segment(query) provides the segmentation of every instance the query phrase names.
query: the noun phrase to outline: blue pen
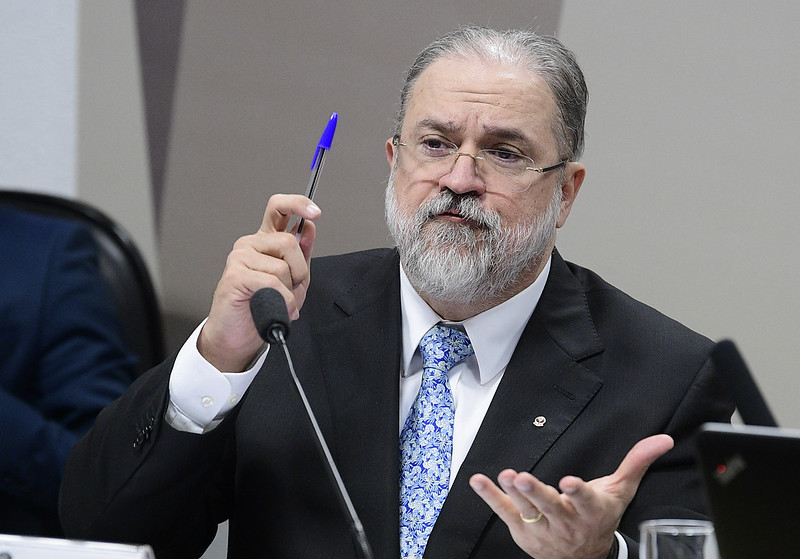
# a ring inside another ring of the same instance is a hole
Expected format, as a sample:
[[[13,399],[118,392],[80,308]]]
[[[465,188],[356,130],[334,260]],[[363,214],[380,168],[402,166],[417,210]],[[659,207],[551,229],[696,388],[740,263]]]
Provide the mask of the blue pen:
[[[335,111],[330,118],[321,137],[315,152],[311,167],[312,172],[306,193],[306,197],[313,200],[313,196],[315,192],[323,166],[324,161],[327,151],[331,149],[331,146],[335,132],[338,116]],[[303,229],[305,219],[300,219],[295,236],[299,239]]]

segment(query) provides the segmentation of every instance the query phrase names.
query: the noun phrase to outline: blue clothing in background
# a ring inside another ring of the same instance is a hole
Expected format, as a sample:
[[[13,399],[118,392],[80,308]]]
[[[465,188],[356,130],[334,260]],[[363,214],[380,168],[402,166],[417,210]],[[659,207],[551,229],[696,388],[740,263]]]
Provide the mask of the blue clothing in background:
[[[58,536],[57,506],[58,490],[67,456],[74,444],[92,425],[99,411],[122,393],[133,380],[136,361],[123,340],[119,318],[98,270],[96,245],[89,231],[66,220],[40,216],[0,206],[0,533]]]

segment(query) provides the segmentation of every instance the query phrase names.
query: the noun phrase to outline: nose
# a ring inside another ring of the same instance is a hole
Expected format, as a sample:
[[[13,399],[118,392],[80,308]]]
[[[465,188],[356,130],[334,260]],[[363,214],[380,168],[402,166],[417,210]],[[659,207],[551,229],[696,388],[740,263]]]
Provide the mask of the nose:
[[[486,190],[486,186],[478,172],[478,160],[475,155],[465,152],[457,152],[453,154],[454,160],[451,169],[439,179],[439,185],[442,189],[446,188],[458,194],[474,193],[481,196]]]

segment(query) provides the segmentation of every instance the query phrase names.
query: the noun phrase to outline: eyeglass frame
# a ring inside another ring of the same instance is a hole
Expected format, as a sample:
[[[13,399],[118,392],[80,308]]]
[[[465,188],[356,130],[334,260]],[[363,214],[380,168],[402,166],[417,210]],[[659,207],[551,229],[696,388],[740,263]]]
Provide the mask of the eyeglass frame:
[[[448,144],[456,149],[450,149],[448,155],[441,158],[443,161],[448,157],[455,156],[452,166],[449,172],[454,168],[459,156],[467,156],[473,159],[473,162],[477,165],[478,160],[486,161],[491,168],[498,170],[485,157],[480,155],[482,152],[505,153],[530,161],[532,165],[535,165],[534,160],[528,156],[523,154],[505,150],[487,148],[479,150],[476,154],[459,151],[457,145],[444,139],[438,139],[444,144]],[[526,166],[524,170],[534,171],[540,175],[564,166],[569,162],[569,159],[565,159],[553,165],[540,167],[530,166]],[[395,135],[392,139],[392,145],[398,147],[412,147],[405,143],[400,141],[400,135]],[[533,183],[533,177],[530,183],[522,190],[516,189],[520,192],[526,192]]]

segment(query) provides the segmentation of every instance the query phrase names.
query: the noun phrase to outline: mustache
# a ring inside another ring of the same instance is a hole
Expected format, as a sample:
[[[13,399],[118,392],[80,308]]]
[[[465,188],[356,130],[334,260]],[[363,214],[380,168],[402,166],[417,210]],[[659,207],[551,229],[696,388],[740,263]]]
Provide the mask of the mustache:
[[[481,229],[498,229],[501,224],[499,215],[484,208],[475,196],[457,194],[444,189],[438,196],[423,203],[416,212],[416,220],[418,225],[422,225],[442,214],[447,213],[457,214]]]

